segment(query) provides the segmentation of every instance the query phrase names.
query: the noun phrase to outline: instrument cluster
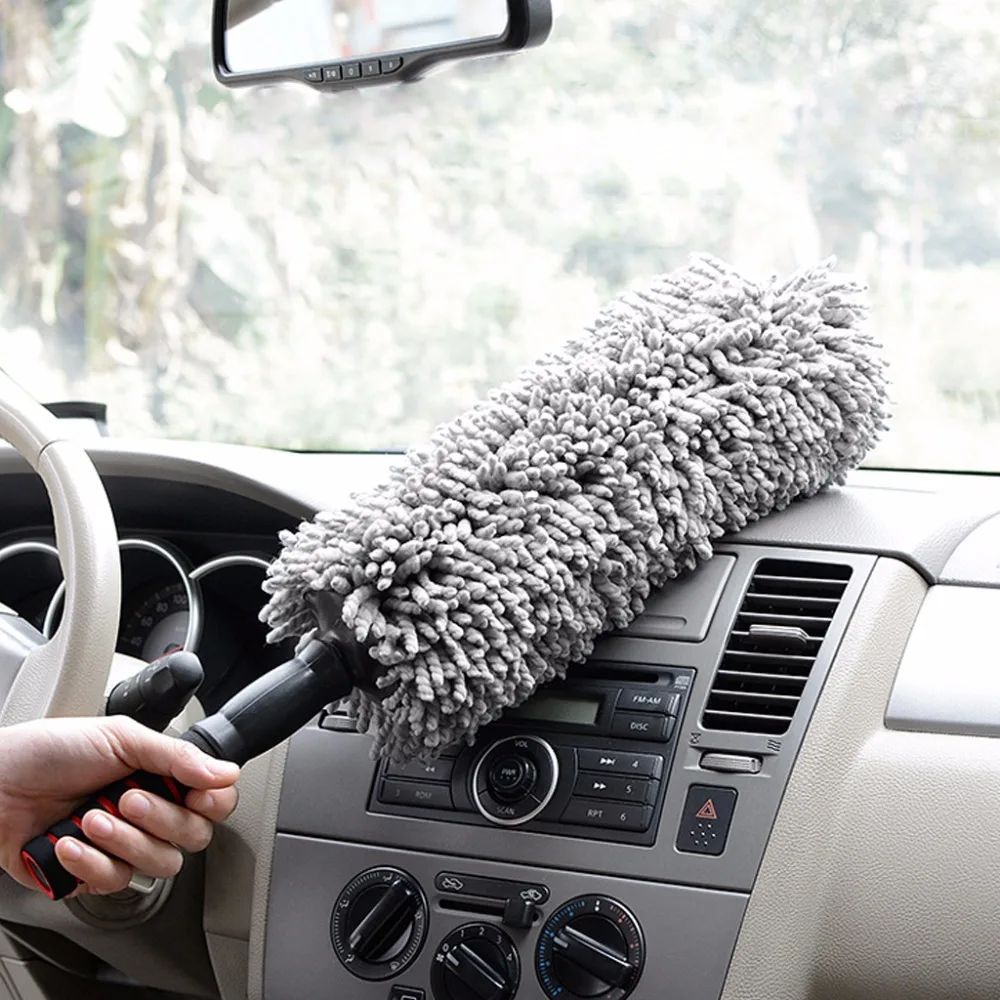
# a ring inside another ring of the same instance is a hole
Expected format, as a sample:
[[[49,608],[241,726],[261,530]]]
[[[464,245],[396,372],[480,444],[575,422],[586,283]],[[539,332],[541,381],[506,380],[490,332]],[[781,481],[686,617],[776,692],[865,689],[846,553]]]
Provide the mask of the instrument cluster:
[[[205,711],[211,711],[249,681],[288,657],[288,645],[267,645],[267,630],[257,617],[266,597],[260,588],[273,555],[274,539],[180,536],[169,538],[140,534],[121,536],[122,602],[117,651],[146,663],[183,648],[199,655],[207,678],[197,697]],[[53,537],[36,535],[11,539],[0,547],[0,600],[34,625],[48,639],[59,626],[66,587]]]

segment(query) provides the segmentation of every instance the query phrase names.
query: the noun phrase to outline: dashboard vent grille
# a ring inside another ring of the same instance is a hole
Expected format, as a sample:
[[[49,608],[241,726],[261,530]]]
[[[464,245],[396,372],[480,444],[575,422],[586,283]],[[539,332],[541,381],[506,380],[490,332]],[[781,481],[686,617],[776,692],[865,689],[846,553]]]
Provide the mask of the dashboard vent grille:
[[[851,567],[842,565],[768,559],[758,563],[738,613],[705,707],[701,723],[704,729],[779,735],[787,732],[824,639],[851,576]]]

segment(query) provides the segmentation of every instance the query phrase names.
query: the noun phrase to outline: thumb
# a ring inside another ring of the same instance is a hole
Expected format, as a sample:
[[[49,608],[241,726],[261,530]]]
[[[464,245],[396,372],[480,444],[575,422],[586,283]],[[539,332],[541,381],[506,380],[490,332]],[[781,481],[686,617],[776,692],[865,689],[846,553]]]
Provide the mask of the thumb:
[[[102,720],[102,727],[116,756],[130,771],[141,770],[174,778],[190,788],[199,789],[223,788],[232,785],[239,775],[240,769],[235,763],[213,759],[190,743],[160,734],[126,717],[117,716]]]

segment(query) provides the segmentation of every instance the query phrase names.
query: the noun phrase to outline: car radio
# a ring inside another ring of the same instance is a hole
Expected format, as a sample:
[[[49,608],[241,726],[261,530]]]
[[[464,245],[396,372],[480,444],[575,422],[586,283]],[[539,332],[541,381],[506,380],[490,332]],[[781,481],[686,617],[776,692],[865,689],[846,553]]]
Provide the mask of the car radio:
[[[545,687],[527,701],[481,731],[475,743],[427,763],[384,764],[377,770],[369,801],[371,812],[475,825],[494,825],[537,832],[642,845],[654,843],[678,727],[683,716],[694,675],[694,669],[591,661],[565,680]]]

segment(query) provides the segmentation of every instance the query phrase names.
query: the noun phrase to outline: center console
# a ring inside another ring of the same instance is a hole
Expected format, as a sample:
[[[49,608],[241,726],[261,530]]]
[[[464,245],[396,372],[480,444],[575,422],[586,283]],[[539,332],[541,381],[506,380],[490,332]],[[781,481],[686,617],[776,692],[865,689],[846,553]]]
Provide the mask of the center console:
[[[698,572],[654,596],[631,629],[602,641],[589,661],[480,732],[476,740],[427,763],[372,763],[370,740],[334,709],[294,738],[289,749],[273,860],[265,954],[265,996],[271,1000],[337,996],[359,1000],[623,1000],[627,997],[718,1000],[743,914],[793,760],[847,622],[874,562],[869,556],[729,545]]]

